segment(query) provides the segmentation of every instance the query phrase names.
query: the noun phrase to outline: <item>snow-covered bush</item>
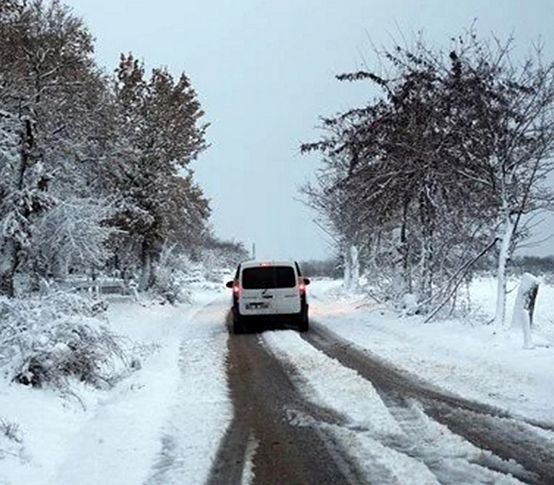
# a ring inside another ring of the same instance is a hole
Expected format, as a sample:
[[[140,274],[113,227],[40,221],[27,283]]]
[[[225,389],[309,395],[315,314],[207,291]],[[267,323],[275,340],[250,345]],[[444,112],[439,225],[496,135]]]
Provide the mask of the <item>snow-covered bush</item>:
[[[156,275],[153,290],[160,295],[167,301],[171,303],[183,303],[190,302],[190,293],[186,291],[194,265],[187,256],[174,250],[172,247],[165,247],[162,251],[160,258],[159,265],[156,270]]]
[[[222,279],[222,273],[226,274],[230,271],[234,271],[239,263],[249,259],[249,254],[242,244],[237,242],[220,240],[213,237],[205,243],[205,248],[201,251],[200,262],[204,268],[206,278],[210,281],[220,283]]]
[[[418,298],[416,294],[410,293],[406,293],[403,297],[401,303],[400,308],[403,314],[408,315],[413,315],[418,312],[419,308]]]
[[[4,419],[0,418],[0,435],[8,440],[18,443],[22,441],[20,428],[17,423],[10,422]]]
[[[16,423],[8,421],[0,417],[0,459],[4,459],[8,454],[15,457],[20,456],[22,449],[23,437],[19,425]]]
[[[37,222],[33,231],[33,244],[38,261],[33,261],[41,266],[47,274],[51,274],[63,279],[67,277],[70,268],[75,267],[81,268],[102,267],[110,255],[106,246],[107,241],[114,232],[113,228],[106,225],[105,221],[114,214],[114,206],[104,198],[81,198],[72,196],[65,200],[58,200],[55,206],[44,214]]]
[[[23,299],[0,298],[0,368],[4,368],[11,379],[22,384],[38,387],[48,384],[63,388],[69,378],[74,378],[97,387],[109,386],[127,367],[126,353],[123,341],[106,328],[104,314],[105,306],[99,302],[78,295],[60,292]]]

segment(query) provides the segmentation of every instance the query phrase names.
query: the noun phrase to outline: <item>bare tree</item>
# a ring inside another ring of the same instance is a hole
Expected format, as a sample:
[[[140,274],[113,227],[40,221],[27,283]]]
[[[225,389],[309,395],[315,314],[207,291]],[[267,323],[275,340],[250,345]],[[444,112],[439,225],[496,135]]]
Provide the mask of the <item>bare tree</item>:
[[[385,74],[363,71],[338,76],[339,80],[368,82],[381,90],[382,95],[366,105],[322,121],[324,135],[320,141],[302,145],[303,151],[318,151],[324,154],[324,167],[314,186],[305,191],[311,204],[323,213],[340,239],[354,231],[364,239],[372,266],[392,268],[401,278],[391,278],[391,291],[397,295],[414,291],[418,293],[422,310],[445,306],[444,297],[453,298],[461,283],[471,275],[471,266],[498,245],[498,300],[497,321],[503,321],[505,302],[505,267],[514,245],[525,237],[525,215],[548,206],[552,196],[543,182],[551,171],[553,78],[552,67],[544,65],[538,55],[518,67],[509,60],[510,42],[490,44],[480,40],[471,32],[455,40],[447,52],[430,49],[419,39],[412,48],[398,46],[377,54],[391,66]]]

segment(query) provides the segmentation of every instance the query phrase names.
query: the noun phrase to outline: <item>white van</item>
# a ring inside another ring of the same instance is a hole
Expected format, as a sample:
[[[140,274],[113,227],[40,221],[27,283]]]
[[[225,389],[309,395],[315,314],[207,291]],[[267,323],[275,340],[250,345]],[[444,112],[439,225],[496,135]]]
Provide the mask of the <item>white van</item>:
[[[306,286],[310,283],[309,279],[302,277],[299,265],[295,262],[259,262],[253,261],[241,263],[238,267],[233,281],[227,282],[226,287],[233,289],[233,304],[232,309],[234,333],[244,333],[249,330],[249,323],[279,320],[285,322],[291,322],[302,332],[307,331],[309,327],[307,298],[306,297]]]

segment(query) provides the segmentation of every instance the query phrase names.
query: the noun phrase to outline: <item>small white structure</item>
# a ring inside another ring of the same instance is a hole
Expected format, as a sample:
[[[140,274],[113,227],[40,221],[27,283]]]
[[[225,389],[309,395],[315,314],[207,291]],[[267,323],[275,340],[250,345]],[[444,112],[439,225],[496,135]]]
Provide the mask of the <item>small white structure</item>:
[[[359,290],[360,271],[359,254],[357,247],[353,244],[350,248],[350,256],[351,270],[350,274],[351,282],[350,281],[351,290],[355,291]]]
[[[540,281],[534,276],[526,272],[522,277],[518,290],[514,307],[512,321],[512,328],[517,329],[521,328],[523,332],[524,344],[524,348],[533,348],[531,329],[533,324],[533,314]]]
[[[358,292],[360,285],[360,272],[359,251],[355,245],[352,245],[344,251],[344,273],[343,280],[345,289],[349,291]]]
[[[352,278],[351,277],[351,267],[349,251],[345,249],[343,256],[343,283],[344,287],[346,290],[350,290]]]

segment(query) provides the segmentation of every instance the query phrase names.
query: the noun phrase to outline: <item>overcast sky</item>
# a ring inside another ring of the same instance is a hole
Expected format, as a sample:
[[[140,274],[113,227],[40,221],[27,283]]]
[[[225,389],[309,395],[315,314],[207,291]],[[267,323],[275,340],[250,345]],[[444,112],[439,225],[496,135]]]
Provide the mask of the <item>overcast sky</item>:
[[[366,86],[336,82],[334,74],[358,69],[362,64],[376,65],[370,44],[391,46],[391,39],[412,36],[421,29],[430,43],[448,46],[449,38],[468,28],[476,18],[478,32],[503,36],[514,33],[519,51],[524,52],[541,36],[546,45],[545,54],[550,59],[554,58],[554,0],[548,0],[419,0],[134,0],[66,0],[84,18],[96,37],[97,59],[111,71],[117,63],[119,53],[132,51],[150,67],[164,65],[175,73],[186,71],[195,87],[211,124],[208,134],[211,147],[195,164],[197,178],[211,200],[214,227],[219,236],[257,244],[258,257],[307,259],[323,257],[331,252],[328,239],[313,222],[314,216],[299,200],[298,189],[313,173],[318,164],[317,158],[300,156],[298,151],[299,142],[317,139],[317,117],[348,108],[371,97]],[[554,252],[554,242],[542,243],[538,251],[543,253]],[[543,224],[542,235],[552,232],[551,225]]]

